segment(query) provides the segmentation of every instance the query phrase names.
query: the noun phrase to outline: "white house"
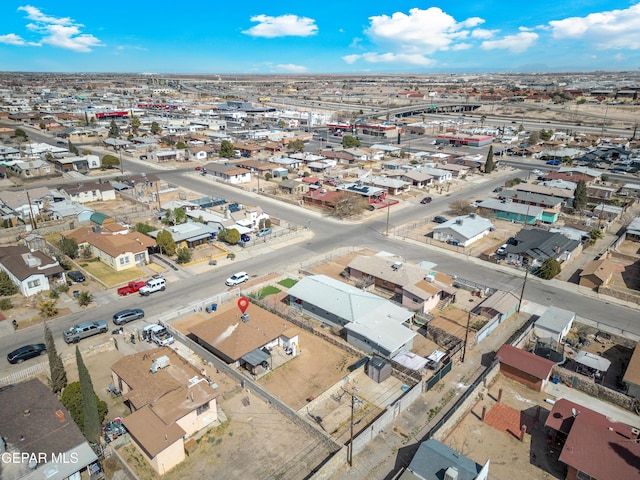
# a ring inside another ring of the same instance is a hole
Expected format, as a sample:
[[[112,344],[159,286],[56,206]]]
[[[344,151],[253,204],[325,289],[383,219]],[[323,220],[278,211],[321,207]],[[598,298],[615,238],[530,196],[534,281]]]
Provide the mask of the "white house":
[[[454,218],[433,228],[433,238],[436,240],[462,246],[469,246],[474,242],[489,234],[493,227],[491,221],[472,212],[471,214]]]
[[[58,280],[64,281],[64,271],[58,261],[37,250],[32,252],[25,246],[9,246],[7,247],[0,247],[0,269],[4,270],[12,281],[19,287],[21,293],[25,296],[32,296],[42,291],[46,291],[50,290],[50,284]]]

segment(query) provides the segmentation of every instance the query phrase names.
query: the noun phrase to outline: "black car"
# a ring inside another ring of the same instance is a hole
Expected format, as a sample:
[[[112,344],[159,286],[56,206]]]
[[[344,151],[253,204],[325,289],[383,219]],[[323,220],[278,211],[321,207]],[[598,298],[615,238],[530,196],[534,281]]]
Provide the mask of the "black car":
[[[426,197],[425,197],[419,202],[422,204],[424,204],[431,203],[432,199],[432,197],[428,196]]]
[[[79,271],[75,270],[71,270],[66,273],[67,278],[68,278],[71,283],[80,283],[85,281],[85,278],[83,274]]]
[[[26,360],[42,355],[46,355],[46,346],[42,343],[36,344],[26,345],[15,350],[11,352],[7,356],[7,360],[12,364],[21,363]]]
[[[444,223],[448,221],[444,216],[435,216],[433,220],[433,222],[440,224]]]

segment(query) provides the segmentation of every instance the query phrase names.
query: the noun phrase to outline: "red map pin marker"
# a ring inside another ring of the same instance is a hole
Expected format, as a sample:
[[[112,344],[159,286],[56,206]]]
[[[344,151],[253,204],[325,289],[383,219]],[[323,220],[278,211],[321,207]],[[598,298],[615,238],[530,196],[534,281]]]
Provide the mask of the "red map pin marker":
[[[237,302],[237,305],[243,314],[244,314],[247,309],[249,305],[249,301],[248,299],[244,297],[240,297]]]

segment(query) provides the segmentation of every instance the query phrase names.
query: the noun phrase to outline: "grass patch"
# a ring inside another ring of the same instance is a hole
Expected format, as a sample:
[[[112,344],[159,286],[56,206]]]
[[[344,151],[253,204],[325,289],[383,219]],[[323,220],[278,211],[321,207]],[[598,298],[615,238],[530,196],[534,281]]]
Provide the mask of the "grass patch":
[[[298,281],[290,278],[286,278],[286,279],[281,280],[277,283],[280,285],[286,288],[290,288],[294,286]]]
[[[128,282],[145,276],[144,272],[138,268],[133,268],[118,272],[113,269],[109,266],[102,262],[92,262],[87,264],[83,268],[89,273],[99,279],[106,284],[111,287],[119,284]]]
[[[267,296],[279,293],[281,290],[276,287],[272,286],[267,286],[263,288],[257,293],[256,298],[260,299],[264,299]]]

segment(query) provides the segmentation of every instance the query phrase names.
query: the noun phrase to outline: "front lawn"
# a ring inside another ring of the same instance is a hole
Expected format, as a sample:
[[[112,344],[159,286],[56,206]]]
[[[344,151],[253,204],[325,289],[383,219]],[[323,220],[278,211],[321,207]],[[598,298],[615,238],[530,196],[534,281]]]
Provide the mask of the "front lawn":
[[[145,272],[138,268],[132,268],[118,272],[111,268],[111,267],[100,261],[84,262],[81,259],[76,262],[90,274],[96,277],[110,287],[138,279],[145,276]]]
[[[298,281],[290,278],[286,278],[278,282],[278,284],[279,284],[286,288],[290,288],[294,286],[297,282]]]

